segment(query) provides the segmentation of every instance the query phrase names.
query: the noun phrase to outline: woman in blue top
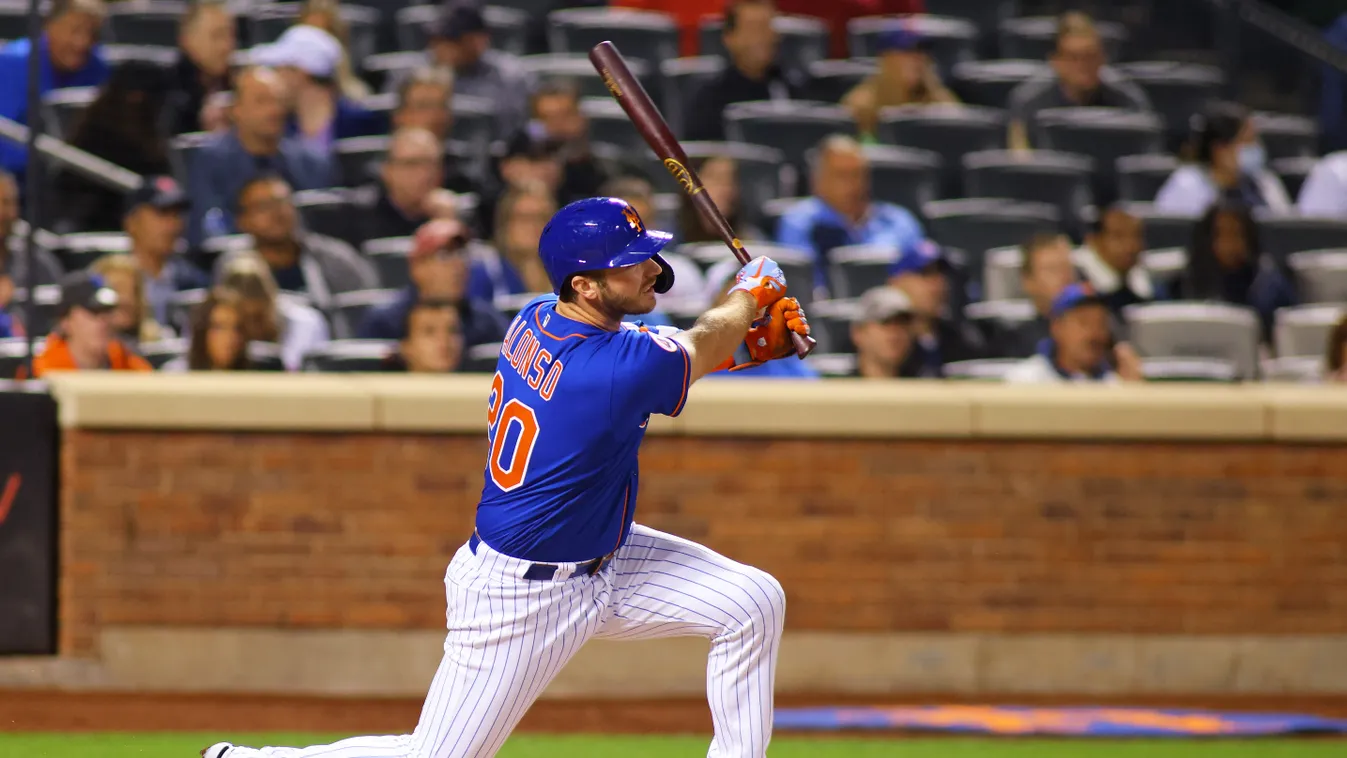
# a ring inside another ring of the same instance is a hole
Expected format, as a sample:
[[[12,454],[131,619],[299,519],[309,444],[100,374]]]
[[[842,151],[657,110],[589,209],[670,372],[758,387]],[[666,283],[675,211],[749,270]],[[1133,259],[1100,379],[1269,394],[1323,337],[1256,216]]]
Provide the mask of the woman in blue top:
[[[1292,207],[1291,201],[1278,177],[1268,169],[1266,152],[1258,137],[1255,125],[1247,109],[1235,103],[1216,102],[1191,118],[1191,149],[1196,162],[1177,168],[1154,198],[1156,209],[1168,213],[1197,215],[1203,213],[1215,201],[1239,202],[1252,207],[1265,207],[1275,211],[1289,211]]]

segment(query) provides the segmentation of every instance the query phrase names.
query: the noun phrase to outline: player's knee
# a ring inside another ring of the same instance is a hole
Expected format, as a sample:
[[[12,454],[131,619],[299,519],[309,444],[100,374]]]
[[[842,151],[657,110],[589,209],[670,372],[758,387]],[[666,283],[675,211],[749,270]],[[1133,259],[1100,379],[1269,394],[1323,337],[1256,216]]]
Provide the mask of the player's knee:
[[[780,583],[770,573],[751,567],[746,570],[740,586],[745,595],[742,605],[750,615],[749,622],[773,636],[780,636],[784,622],[786,603],[785,593]]]

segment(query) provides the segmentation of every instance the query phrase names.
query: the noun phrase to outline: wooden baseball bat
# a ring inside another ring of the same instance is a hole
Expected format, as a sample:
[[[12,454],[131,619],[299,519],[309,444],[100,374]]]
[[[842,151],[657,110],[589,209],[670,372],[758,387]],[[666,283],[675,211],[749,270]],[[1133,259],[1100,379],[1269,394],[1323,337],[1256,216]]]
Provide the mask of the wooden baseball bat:
[[[699,177],[689,164],[687,156],[654,102],[630,70],[621,54],[611,42],[604,41],[592,48],[588,56],[610,92],[623,109],[640,134],[689,196],[702,219],[713,228],[741,263],[747,264],[751,258],[725,217],[706,191]],[[791,336],[797,355],[802,359],[816,347],[816,341],[793,332]]]

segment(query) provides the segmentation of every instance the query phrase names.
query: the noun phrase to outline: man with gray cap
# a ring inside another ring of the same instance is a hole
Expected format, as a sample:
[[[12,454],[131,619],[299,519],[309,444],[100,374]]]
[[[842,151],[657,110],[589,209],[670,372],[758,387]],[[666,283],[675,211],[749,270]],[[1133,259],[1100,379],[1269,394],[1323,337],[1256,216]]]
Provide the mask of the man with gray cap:
[[[856,350],[856,364],[853,376],[868,379],[896,378],[911,349],[913,309],[910,299],[899,289],[889,286],[877,286],[865,292],[859,301],[859,311],[850,328],[851,338]]]
[[[481,4],[475,0],[445,0],[439,17],[429,26],[427,54],[432,65],[454,70],[454,92],[489,99],[495,102],[498,133],[509,134],[522,127],[528,118],[529,96],[535,85],[533,78],[514,55],[491,48],[490,34],[485,21]]]
[[[61,282],[61,298],[57,309],[58,327],[46,337],[43,351],[33,358],[33,377],[39,378],[53,371],[82,370],[107,370],[152,371],[150,364],[114,337],[110,317],[119,302],[116,292],[105,284],[100,277],[82,271],[65,276]]]

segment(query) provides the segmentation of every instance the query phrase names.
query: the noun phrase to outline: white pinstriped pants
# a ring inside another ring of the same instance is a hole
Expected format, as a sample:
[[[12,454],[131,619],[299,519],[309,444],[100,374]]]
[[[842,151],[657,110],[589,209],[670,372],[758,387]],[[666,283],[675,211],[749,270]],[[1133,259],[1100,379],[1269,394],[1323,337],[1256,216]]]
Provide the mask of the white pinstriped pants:
[[[627,639],[698,636],[712,640],[707,669],[707,690],[715,731],[707,758],[763,758],[772,732],[775,667],[784,618],[785,596],[777,580],[761,570],[736,562],[688,540],[637,525],[626,543],[599,574],[555,581],[522,580],[529,563],[501,555],[482,543],[475,554],[463,545],[446,571],[448,631],[444,656],[432,683],[413,735],[354,737],[327,746],[234,748],[225,758],[486,758],[495,755],[531,704],[586,641],[592,638]],[[566,577],[574,568],[564,565],[559,574]]]

